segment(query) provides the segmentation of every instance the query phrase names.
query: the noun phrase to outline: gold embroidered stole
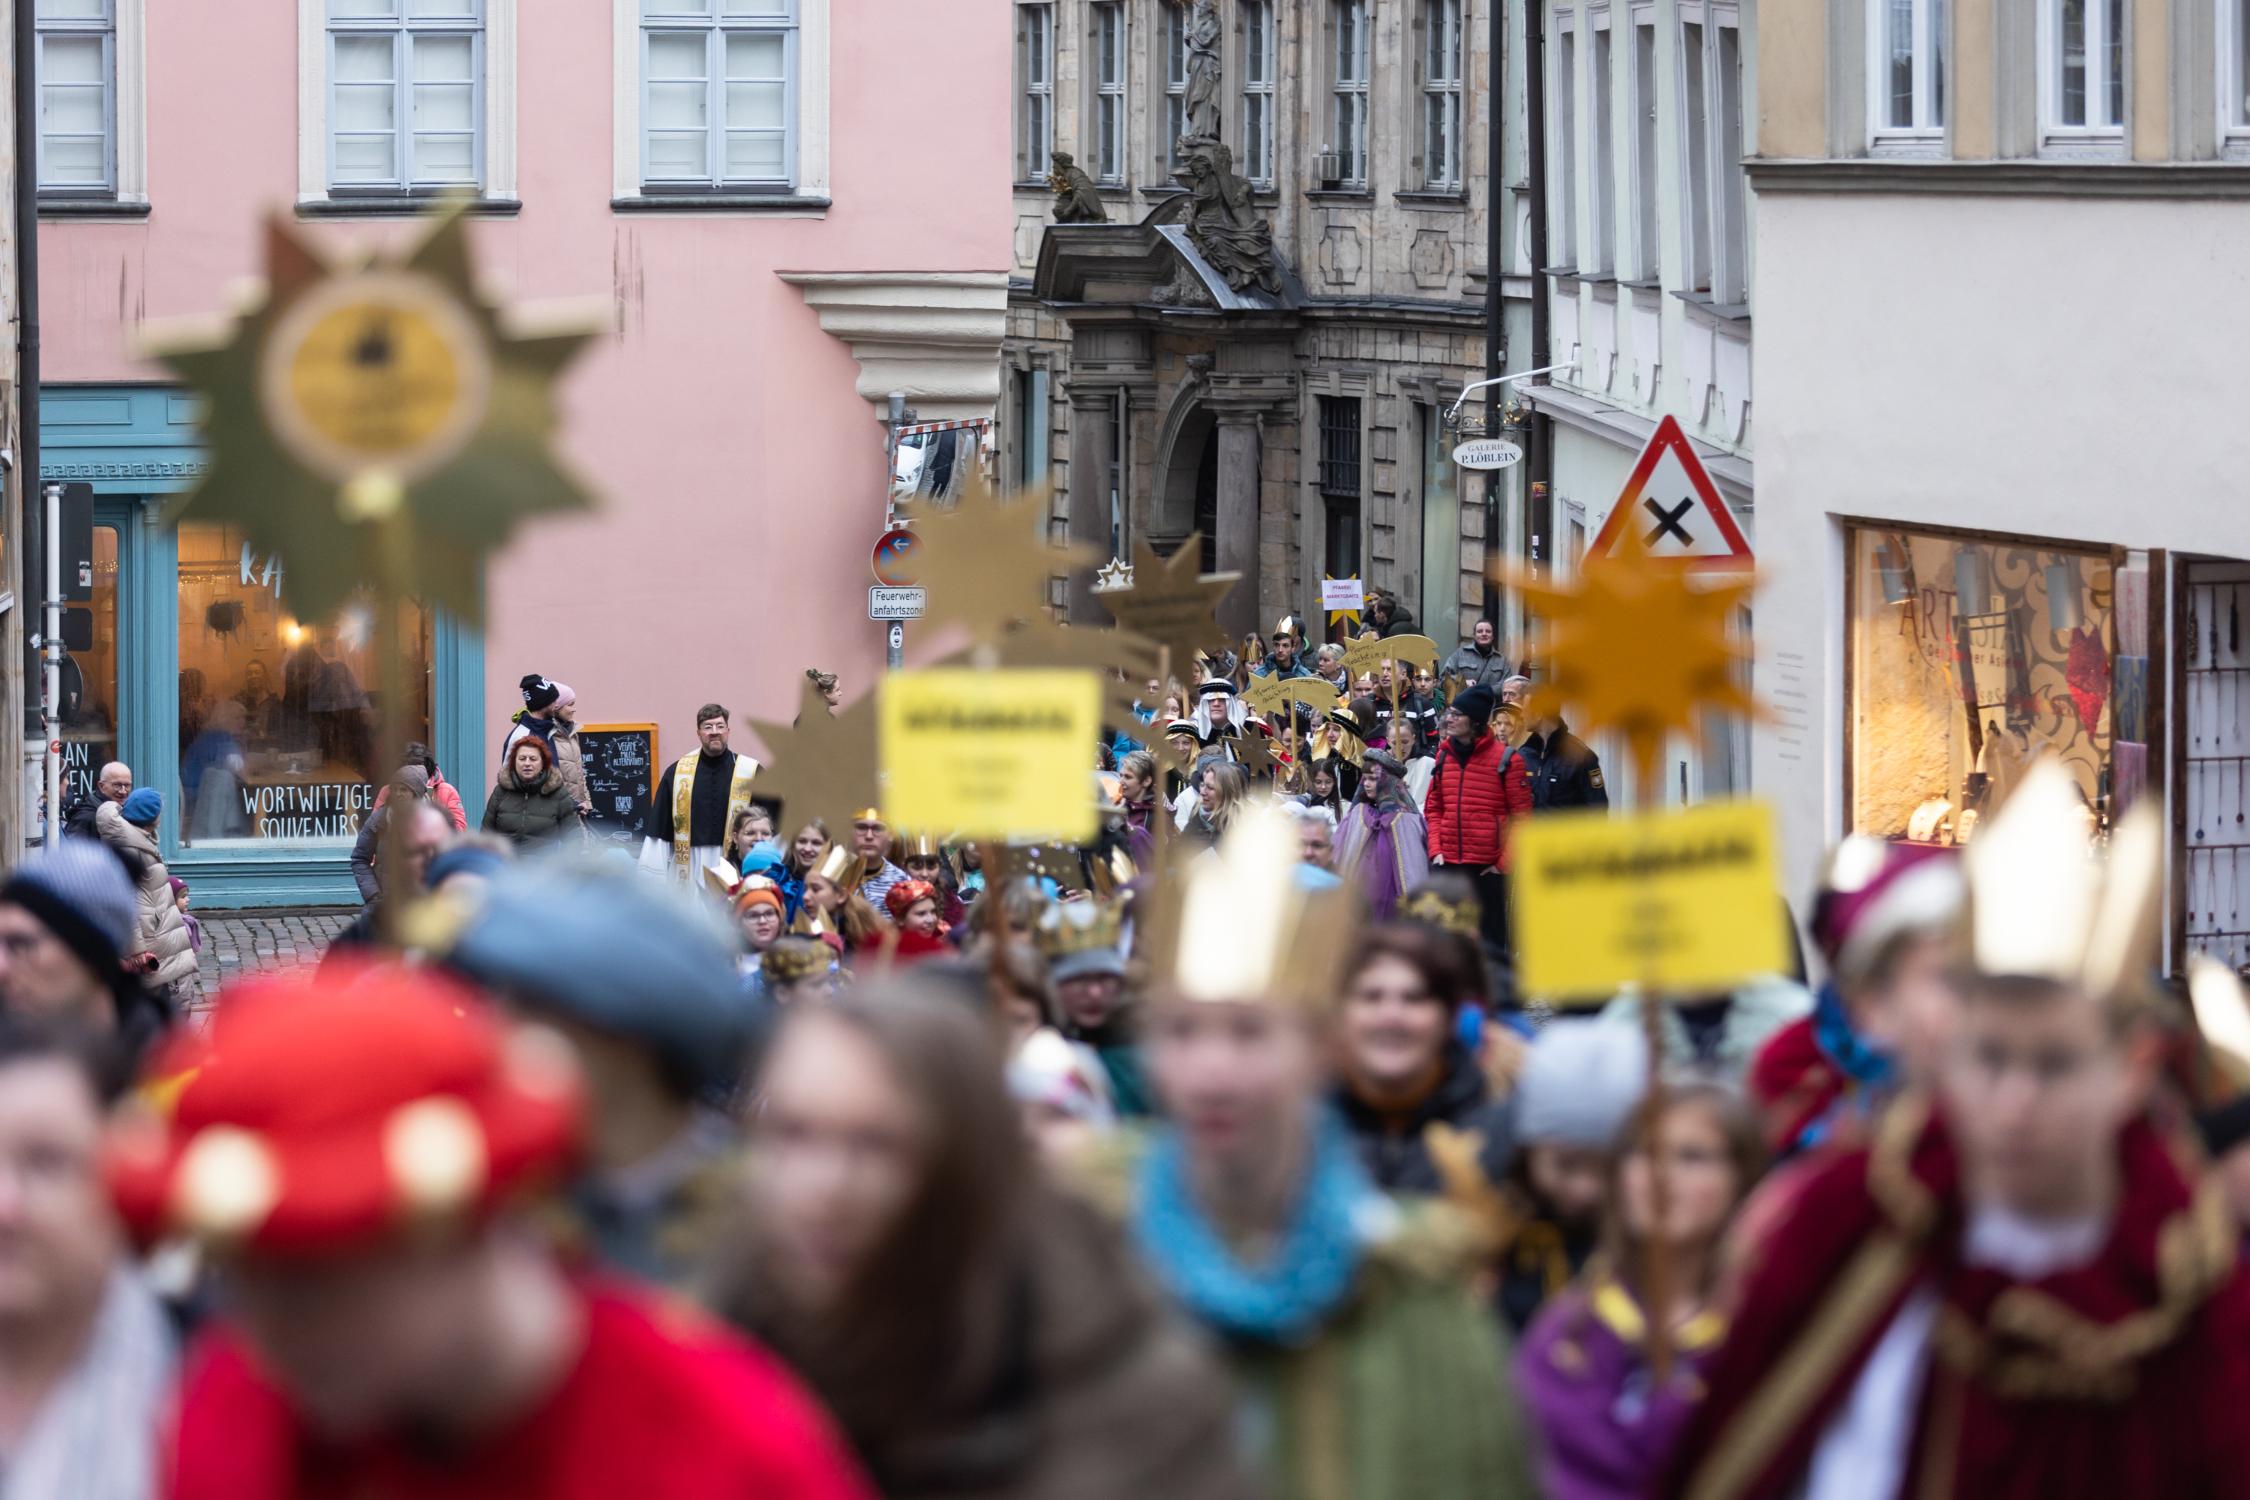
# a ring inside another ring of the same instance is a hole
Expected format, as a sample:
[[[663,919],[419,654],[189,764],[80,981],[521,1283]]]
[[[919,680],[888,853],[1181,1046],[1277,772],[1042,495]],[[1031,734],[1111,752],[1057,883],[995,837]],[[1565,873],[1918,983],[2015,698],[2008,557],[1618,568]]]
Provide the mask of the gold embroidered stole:
[[[693,784],[702,754],[699,748],[682,757],[674,767],[673,817],[674,827],[672,846],[674,874],[688,879],[691,843],[690,832]],[[737,753],[729,788],[725,829],[731,831],[735,821],[750,805],[750,788],[760,765],[753,757]]]

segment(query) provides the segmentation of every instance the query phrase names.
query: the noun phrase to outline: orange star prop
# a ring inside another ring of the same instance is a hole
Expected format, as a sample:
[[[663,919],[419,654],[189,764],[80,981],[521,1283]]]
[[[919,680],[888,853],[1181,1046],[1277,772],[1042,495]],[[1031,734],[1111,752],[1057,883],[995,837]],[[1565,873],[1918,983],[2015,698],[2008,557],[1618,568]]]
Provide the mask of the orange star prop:
[[[1106,592],[1096,597],[1120,625],[1169,649],[1174,671],[1227,634],[1216,620],[1217,607],[1242,576],[1237,571],[1199,575],[1200,532],[1187,537],[1169,558],[1160,557],[1145,540],[1135,539],[1134,584],[1128,589]]]
[[[1522,594],[1527,612],[1545,621],[1552,634],[1539,656],[1547,668],[1546,681],[1534,688],[1530,710],[1533,716],[1573,709],[1579,730],[1614,730],[1625,738],[1642,785],[1651,785],[1667,734],[1695,734],[1700,714],[1711,710],[1763,717],[1763,709],[1738,676],[1748,648],[1728,637],[1727,624],[1755,587],[1749,580],[1697,588],[1685,570],[1650,558],[1637,528],[1629,528],[1614,554],[1585,563],[1578,578],[1560,586],[1518,570],[1508,579]]]

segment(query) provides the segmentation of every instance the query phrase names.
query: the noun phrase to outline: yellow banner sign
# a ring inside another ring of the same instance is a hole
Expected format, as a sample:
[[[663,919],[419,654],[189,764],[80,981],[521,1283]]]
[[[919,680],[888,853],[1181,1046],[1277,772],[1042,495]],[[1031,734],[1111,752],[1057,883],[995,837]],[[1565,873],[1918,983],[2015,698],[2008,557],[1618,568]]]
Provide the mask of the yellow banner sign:
[[[940,669],[892,674],[879,687],[880,756],[886,783],[883,807],[893,825],[914,829],[944,829],[963,839],[1090,841],[1097,831],[1094,779],[1089,769],[1091,750],[1099,735],[1101,686],[1095,673],[1062,670],[979,671]]]
[[[1563,814],[1534,816],[1514,834],[1511,888],[1519,988],[1524,995],[1555,1000],[1602,1000],[1630,985],[1671,997],[1729,990],[1750,979],[1786,970],[1789,960],[1775,858],[1776,838],[1771,810],[1764,802],[1736,801],[1643,815]]]

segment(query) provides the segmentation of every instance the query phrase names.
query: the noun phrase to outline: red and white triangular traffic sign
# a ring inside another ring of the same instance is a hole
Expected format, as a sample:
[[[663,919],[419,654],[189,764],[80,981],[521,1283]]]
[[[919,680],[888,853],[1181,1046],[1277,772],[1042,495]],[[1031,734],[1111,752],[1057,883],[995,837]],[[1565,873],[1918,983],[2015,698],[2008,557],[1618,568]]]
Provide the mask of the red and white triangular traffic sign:
[[[1746,571],[1753,565],[1754,552],[1675,417],[1667,414],[1659,423],[1586,555],[1587,562],[1608,556],[1617,548],[1627,525],[1639,526],[1650,557],[1677,562],[1699,571]]]

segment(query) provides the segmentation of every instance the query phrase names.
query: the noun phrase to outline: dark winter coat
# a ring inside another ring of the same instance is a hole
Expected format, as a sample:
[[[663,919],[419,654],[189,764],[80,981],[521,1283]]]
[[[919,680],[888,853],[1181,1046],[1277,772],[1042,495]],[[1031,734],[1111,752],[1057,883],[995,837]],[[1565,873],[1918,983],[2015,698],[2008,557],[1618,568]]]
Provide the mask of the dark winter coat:
[[[1334,1105],[1355,1139],[1370,1178],[1386,1193],[1441,1195],[1446,1186],[1432,1157],[1428,1134],[1433,1125],[1482,1136],[1478,1156],[1488,1183],[1499,1183],[1507,1169],[1514,1144],[1507,1103],[1493,1100],[1488,1080],[1472,1053],[1457,1040],[1448,1041],[1443,1074],[1435,1089],[1409,1112],[1388,1114],[1371,1109],[1344,1083],[1334,1091]]]
[[[504,770],[487,801],[481,826],[486,831],[500,833],[519,846],[542,844],[583,831],[580,816],[559,772],[549,766],[537,782],[526,788],[511,770]]]
[[[1608,798],[1600,761],[1593,750],[1561,724],[1550,736],[1531,735],[1524,743],[1524,753],[1533,760],[1532,783],[1535,805],[1540,808],[1608,807]]]
[[[1530,813],[1533,803],[1528,764],[1488,731],[1479,734],[1466,750],[1449,738],[1440,743],[1424,807],[1432,862],[1478,870],[1489,867],[1508,868],[1509,825]]]

